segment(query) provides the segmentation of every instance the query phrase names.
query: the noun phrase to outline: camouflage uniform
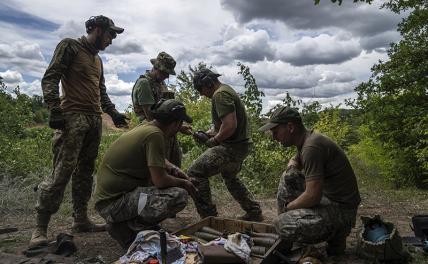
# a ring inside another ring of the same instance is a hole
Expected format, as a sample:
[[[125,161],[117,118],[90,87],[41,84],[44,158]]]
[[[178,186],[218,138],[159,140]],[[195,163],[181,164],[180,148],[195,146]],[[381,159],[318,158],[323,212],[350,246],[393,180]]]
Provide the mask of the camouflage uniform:
[[[111,223],[128,222],[133,223],[137,222],[142,225],[151,226],[155,225],[167,218],[171,218],[186,207],[188,195],[187,191],[181,188],[174,187],[163,189],[159,189],[153,186],[149,187],[137,187],[134,191],[127,193],[112,201],[101,201],[96,204],[96,208],[100,215],[105,219],[107,223]],[[139,203],[141,199],[147,199],[144,207],[139,213]]]
[[[305,175],[292,167],[288,172],[284,172],[281,178],[277,193],[278,211],[278,217],[274,223],[275,227],[282,238],[288,241],[306,243],[315,243],[332,240],[338,237],[345,237],[349,235],[351,230],[355,225],[357,209],[347,209],[323,196],[319,205],[311,208],[297,209],[286,211],[287,204],[297,198],[305,189]]]
[[[212,202],[211,193],[209,182],[209,177],[220,173],[229,191],[234,198],[247,213],[252,213],[256,215],[261,213],[260,205],[255,201],[252,195],[237,176],[238,173],[241,169],[242,164],[249,152],[250,144],[244,144],[240,146],[229,147],[221,145],[215,146],[207,150],[199,157],[192,164],[188,170],[188,176],[198,179],[198,185],[199,195],[198,199],[194,201],[198,212],[202,218],[209,216],[214,216],[218,215],[216,207]]]
[[[144,103],[141,101],[141,97],[152,97],[153,101],[149,103],[155,104],[161,99],[174,99],[174,93],[168,90],[164,82],[159,82],[153,79],[148,71],[137,80],[133,87],[132,94],[133,109],[140,122],[147,120],[143,108]],[[167,140],[167,159],[176,166],[181,167],[182,153],[179,143],[176,136],[175,136]],[[169,73],[175,75],[173,69],[176,63],[174,59],[168,54],[164,52],[160,52],[156,59],[151,59],[153,66],[161,70]],[[143,87],[149,88],[151,95],[146,94]]]
[[[53,173],[40,184],[40,195],[36,207],[37,212],[41,214],[53,214],[57,211],[62,201],[66,185],[72,177],[72,193],[74,216],[86,216],[87,204],[91,195],[94,167],[102,132],[101,107],[106,113],[115,107],[107,95],[102,68],[102,62],[95,48],[83,37],[77,40],[65,39],[58,44],[50,64],[42,80],[42,86],[44,99],[50,109],[61,109],[64,114],[65,126],[63,130],[56,130],[53,141]],[[75,85],[85,85],[89,89],[95,89],[97,94],[93,95],[93,101],[89,101],[85,98],[79,98],[79,92]],[[69,89],[60,100],[59,95],[59,80],[68,83]],[[85,64],[89,61],[93,63],[86,68],[82,68],[81,64]],[[79,69],[88,71],[79,73]],[[88,75],[85,80],[81,75]],[[74,85],[70,84],[74,80]],[[78,77],[83,79],[76,79]]]

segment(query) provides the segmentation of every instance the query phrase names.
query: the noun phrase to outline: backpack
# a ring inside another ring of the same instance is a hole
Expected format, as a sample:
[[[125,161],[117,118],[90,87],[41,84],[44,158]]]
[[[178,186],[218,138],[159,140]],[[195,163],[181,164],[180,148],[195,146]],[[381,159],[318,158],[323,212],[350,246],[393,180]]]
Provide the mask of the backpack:
[[[379,215],[375,215],[374,217],[361,216],[362,228],[357,234],[357,255],[362,258],[372,261],[375,263],[381,262],[388,263],[406,263],[410,255],[403,247],[402,239],[393,223],[383,221]]]

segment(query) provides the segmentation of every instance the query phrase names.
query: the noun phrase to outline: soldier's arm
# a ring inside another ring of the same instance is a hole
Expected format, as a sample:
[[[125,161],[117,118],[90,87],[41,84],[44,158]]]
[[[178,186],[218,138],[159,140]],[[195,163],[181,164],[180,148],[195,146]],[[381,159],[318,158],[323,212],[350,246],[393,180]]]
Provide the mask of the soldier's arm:
[[[287,210],[290,210],[304,208],[310,208],[319,204],[321,200],[322,196],[322,192],[323,184],[322,178],[317,180],[312,180],[306,181],[305,186],[305,191],[298,197],[294,200],[287,204]]]
[[[66,72],[73,59],[77,52],[75,45],[75,40],[69,39],[64,39],[57,45],[50,63],[42,79],[41,84],[43,93],[43,97],[50,110],[55,109],[60,109],[59,84],[62,77]]]
[[[179,187],[185,189],[192,197],[196,197],[197,190],[193,184],[188,180],[180,178],[174,177],[172,175],[168,175],[165,169],[160,167],[149,166],[150,176],[151,174],[151,179],[155,187],[159,188],[160,189],[171,187]]]
[[[102,110],[107,113],[111,113],[115,107],[115,106],[111,101],[108,95],[106,90],[104,74],[103,69],[103,65],[101,60],[99,57],[101,64],[101,68],[102,72],[101,73],[99,89],[100,89],[100,99]]]
[[[218,132],[214,137],[217,142],[221,142],[233,135],[237,127],[237,123],[236,112],[234,111],[230,113],[221,118],[221,124]]]

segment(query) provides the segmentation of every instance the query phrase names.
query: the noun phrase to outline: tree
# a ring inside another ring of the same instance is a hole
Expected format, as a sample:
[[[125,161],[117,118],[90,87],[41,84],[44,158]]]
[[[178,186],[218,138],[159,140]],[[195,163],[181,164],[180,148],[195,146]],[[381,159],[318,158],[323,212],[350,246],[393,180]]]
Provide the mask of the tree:
[[[397,186],[408,183],[414,183],[418,186],[428,185],[428,164],[427,160],[428,154],[427,138],[428,124],[428,95],[427,91],[428,81],[428,0],[413,0],[409,1],[399,0],[390,0],[382,6],[398,13],[411,10],[411,14],[398,25],[398,30],[403,38],[400,42],[392,44],[388,52],[389,60],[380,62],[372,67],[372,76],[368,81],[361,84],[355,89],[359,97],[351,104],[361,111],[367,121],[369,129],[373,132],[373,136],[382,142],[384,147],[395,161],[393,170],[395,174],[393,178]]]
[[[255,79],[251,73],[249,67],[239,62],[237,65],[240,69],[239,73],[244,79],[245,83],[244,88],[245,86],[245,91],[241,98],[244,104],[246,105],[248,112],[258,118],[259,118],[262,110],[262,97],[265,96],[263,92],[259,90]]]

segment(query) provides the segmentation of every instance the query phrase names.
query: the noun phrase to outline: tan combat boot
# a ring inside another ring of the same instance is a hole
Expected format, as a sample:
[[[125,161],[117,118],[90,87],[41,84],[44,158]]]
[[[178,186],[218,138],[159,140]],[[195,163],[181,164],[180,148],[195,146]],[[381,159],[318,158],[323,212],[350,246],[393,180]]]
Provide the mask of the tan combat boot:
[[[51,215],[47,214],[37,213],[36,221],[37,221],[35,230],[33,231],[29,244],[29,248],[33,248],[42,246],[46,246],[48,244],[47,235],[47,229],[50,219]]]
[[[75,233],[98,232],[101,232],[106,231],[106,224],[96,224],[94,223],[88,218],[86,210],[85,210],[78,213],[77,212],[73,214],[74,220],[72,227],[72,231]]]

